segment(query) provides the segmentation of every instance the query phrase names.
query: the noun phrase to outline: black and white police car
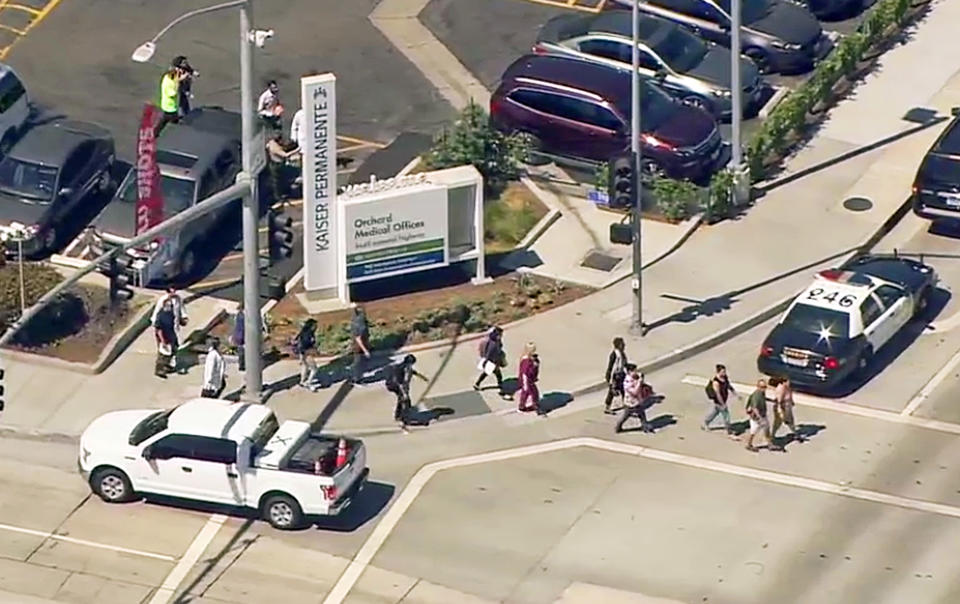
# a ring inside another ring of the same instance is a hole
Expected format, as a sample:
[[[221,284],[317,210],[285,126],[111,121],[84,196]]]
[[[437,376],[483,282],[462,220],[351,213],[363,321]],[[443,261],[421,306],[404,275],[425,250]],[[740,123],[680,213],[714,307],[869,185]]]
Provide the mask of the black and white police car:
[[[794,384],[813,390],[830,390],[856,372],[866,369],[874,353],[891,340],[896,333],[925,309],[938,278],[932,267],[917,261],[900,257],[875,255],[862,257],[839,269],[824,270],[818,274],[811,285],[794,300],[778,323],[763,342],[757,364],[760,372],[768,375],[789,377]]]

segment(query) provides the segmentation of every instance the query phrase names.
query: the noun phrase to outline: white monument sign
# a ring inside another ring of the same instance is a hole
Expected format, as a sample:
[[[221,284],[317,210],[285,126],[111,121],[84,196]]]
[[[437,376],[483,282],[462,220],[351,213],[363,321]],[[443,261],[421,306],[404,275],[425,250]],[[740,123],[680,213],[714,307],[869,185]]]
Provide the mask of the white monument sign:
[[[339,279],[338,270],[340,264],[337,260],[340,246],[338,239],[337,174],[336,160],[337,150],[335,76],[331,73],[301,78],[301,106],[303,110],[303,144],[302,151],[304,251],[304,286],[307,291],[330,290],[330,295],[336,296]]]

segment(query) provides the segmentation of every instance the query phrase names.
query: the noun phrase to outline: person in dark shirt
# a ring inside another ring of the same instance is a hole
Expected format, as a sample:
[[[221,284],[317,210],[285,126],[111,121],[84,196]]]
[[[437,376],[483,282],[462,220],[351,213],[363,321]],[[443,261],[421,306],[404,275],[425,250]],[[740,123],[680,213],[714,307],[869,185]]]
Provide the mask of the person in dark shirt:
[[[503,385],[503,378],[501,369],[506,363],[502,340],[502,327],[494,326],[486,337],[481,352],[481,357],[478,366],[480,373],[473,386],[474,390],[479,391],[483,382],[488,375],[494,375],[500,395],[505,396]]]
[[[388,366],[386,370],[385,387],[397,397],[393,420],[400,422],[404,430],[408,424],[409,413],[411,406],[410,387],[412,379],[415,376],[427,382],[427,377],[415,370],[416,357],[408,353],[400,362]]]
[[[173,307],[173,303],[167,299],[156,314],[154,320],[155,333],[158,346],[158,355],[155,367],[155,373],[158,377],[165,378],[170,371],[175,371],[177,367],[176,354],[179,345],[176,332],[176,319]]]
[[[615,413],[611,409],[612,402],[615,397],[619,397],[622,406],[624,403],[624,382],[628,360],[625,350],[625,343],[622,337],[616,337],[613,341],[613,348],[609,354],[604,379],[608,386],[607,392],[604,403],[604,413],[609,414]]]
[[[350,328],[352,358],[351,377],[351,381],[353,385],[362,385],[362,380],[364,373],[364,358],[370,358],[371,354],[369,348],[369,325],[363,308],[356,305],[351,319]]]

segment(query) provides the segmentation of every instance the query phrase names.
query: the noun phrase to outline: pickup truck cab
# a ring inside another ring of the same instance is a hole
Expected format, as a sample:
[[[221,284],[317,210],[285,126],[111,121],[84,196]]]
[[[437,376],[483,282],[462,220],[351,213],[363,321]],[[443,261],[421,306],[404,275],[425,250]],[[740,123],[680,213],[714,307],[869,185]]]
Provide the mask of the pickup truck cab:
[[[286,530],[301,527],[307,517],[339,514],[362,489],[368,473],[365,448],[360,440],[311,432],[309,422],[289,421],[280,424],[271,409],[263,405],[199,398],[167,410],[127,410],[108,413],[94,420],[81,435],[78,464],[81,474],[87,478],[92,490],[106,502],[122,502],[149,494],[260,510],[261,516],[277,529]],[[346,447],[345,459],[337,465],[341,443]]]

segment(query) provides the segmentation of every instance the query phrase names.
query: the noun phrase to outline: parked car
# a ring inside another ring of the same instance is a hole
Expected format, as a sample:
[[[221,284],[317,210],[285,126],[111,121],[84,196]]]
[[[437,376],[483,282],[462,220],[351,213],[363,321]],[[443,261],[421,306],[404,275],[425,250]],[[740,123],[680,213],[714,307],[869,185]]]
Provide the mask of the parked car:
[[[678,25],[657,17],[643,16],[639,24],[639,74],[648,80],[656,83],[673,97],[720,117],[729,117],[731,110],[731,51],[714,43],[704,41]],[[556,54],[606,64],[629,72],[632,68],[632,20],[630,12],[617,10],[594,15],[563,15],[553,18],[542,27],[532,51],[537,54]],[[765,86],[753,61],[745,57],[740,60],[741,87],[743,92],[743,107],[745,114],[755,111],[760,102]]]
[[[127,410],[108,413],[91,422],[80,438],[78,467],[96,494],[109,503],[125,502],[149,494],[258,510],[273,527],[284,530],[298,528],[308,517],[335,515],[347,507],[363,487],[368,473],[364,443],[360,440],[315,433],[308,422],[287,421],[282,424],[267,406],[213,399],[194,399],[168,410]]]
[[[5,236],[7,252],[16,252],[18,246],[13,239],[20,239],[24,254],[35,257],[55,252],[70,236],[77,234],[107,201],[112,182],[111,172],[115,158],[114,142],[109,132],[96,124],[76,121],[64,121],[38,126],[29,130],[0,162],[0,228]]]
[[[160,170],[164,221],[233,184],[242,167],[240,153],[241,123],[240,114],[217,107],[201,107],[193,110],[178,123],[166,125],[157,138],[156,160]],[[226,237],[224,225],[239,221],[241,202],[239,197],[236,201],[195,219],[176,232],[164,236],[162,245],[130,250],[132,275],[135,284],[143,286],[154,285],[193,276],[212,238]],[[133,238],[137,229],[136,209],[138,194],[135,169],[131,168],[122,181],[113,199],[94,220],[94,228],[97,247],[103,249],[123,244]],[[263,170],[260,176],[260,201],[269,199],[268,170]]]
[[[502,131],[527,133],[533,138],[535,147],[542,152],[563,158],[603,163],[616,154],[628,150],[631,113],[631,78],[628,72],[601,64],[557,56],[525,55],[508,67],[491,99],[490,112],[493,124]],[[715,120],[701,109],[683,104],[653,85],[643,84],[641,90],[642,167],[646,176],[664,174],[671,177],[697,180],[710,175],[729,161],[729,146],[723,142]]]
[[[0,63],[0,157],[5,156],[25,130],[31,113],[29,97],[23,84],[16,72],[8,65]]]
[[[955,110],[953,120],[935,142],[922,160],[914,181],[912,202],[913,210],[918,216],[932,220],[943,219],[960,220],[960,111]]]
[[[833,269],[820,272],[809,287],[796,298],[762,344],[757,363],[759,371],[768,375],[789,377],[793,383],[811,390],[830,391],[857,372],[866,371],[876,353],[893,339],[895,335],[926,308],[938,278],[932,267],[910,259],[878,255],[860,257],[841,269]]]
[[[805,7],[789,0],[741,0],[741,43],[743,52],[755,62],[762,72],[801,73],[810,70],[817,61],[827,55],[833,47],[833,42],[824,32],[816,17]],[[642,0],[638,7],[646,14],[663,18],[688,28],[699,36],[727,47],[730,45],[730,0]],[[607,6],[631,7],[633,0],[612,0]]]

